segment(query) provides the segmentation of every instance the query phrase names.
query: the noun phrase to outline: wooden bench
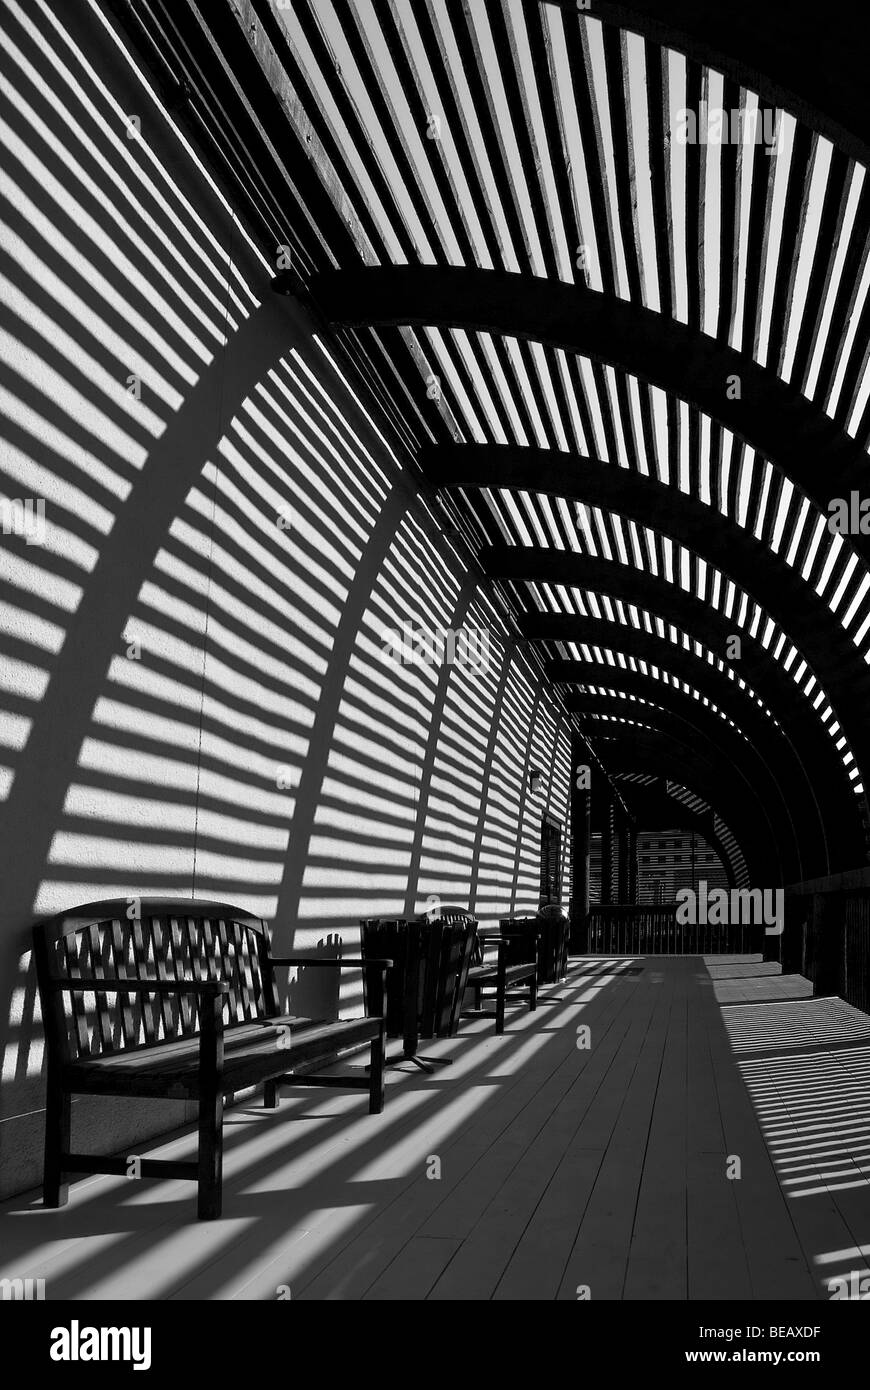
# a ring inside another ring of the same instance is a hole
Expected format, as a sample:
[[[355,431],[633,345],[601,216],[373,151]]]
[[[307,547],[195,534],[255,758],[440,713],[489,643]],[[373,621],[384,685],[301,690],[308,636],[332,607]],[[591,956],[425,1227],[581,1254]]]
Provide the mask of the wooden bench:
[[[67,1202],[67,1174],[91,1172],[125,1175],[130,1171],[130,1158],[93,1156],[71,1152],[71,1096],[82,1094],[173,1098],[198,1101],[198,1159],[190,1162],[138,1159],[137,1172],[145,1177],[194,1179],[198,1184],[198,1217],[211,1220],[221,1214],[223,1104],[226,1095],[263,1083],[265,1107],[276,1108],[280,1083],[368,1089],[370,1114],[383,1110],[386,976],[392,961],[270,955],[270,930],[261,919],[223,903],[154,898],[103,900],[57,915],[34,927],[35,955],[47,1048],[47,1096],[43,1198],[45,1206],[58,1207]],[[368,1016],[347,1020],[317,1020],[282,1013],[275,974],[279,967],[363,968],[367,981]],[[370,1043],[370,1072],[360,1078],[295,1074],[295,1067],[322,1064],[340,1051]]]
[[[476,965],[469,970],[468,985],[475,989],[475,1007],[481,1009],[481,995],[483,988],[494,987],[496,992],[496,1034],[503,1034],[505,1030],[505,1013],[508,990],[516,990],[518,986],[529,993],[529,1011],[537,1010],[537,941],[525,934],[522,941],[534,949],[534,956],[529,960],[509,963],[508,952],[515,942],[512,936],[503,934],[497,937],[488,937],[483,933],[480,940],[497,948],[497,958],[495,962]]]
[[[529,993],[529,1011],[536,1011],[537,1005],[538,964],[537,938],[533,933],[513,934],[502,929],[501,936],[489,936],[481,931],[475,916],[462,907],[443,905],[440,909],[440,920],[456,923],[464,922],[474,926],[478,948],[471,966],[468,970],[466,984],[475,990],[475,1008],[480,1011],[483,989],[491,987],[496,990],[496,1034],[504,1034],[505,1014],[508,989],[513,990],[520,986]],[[484,944],[495,945],[498,959],[490,964],[484,961]]]
[[[523,937],[527,935],[538,937],[538,985],[555,984],[567,977],[570,928],[569,919],[557,908],[543,907],[537,915],[501,919],[501,930],[514,941],[508,952],[509,965],[528,957],[521,943]]]

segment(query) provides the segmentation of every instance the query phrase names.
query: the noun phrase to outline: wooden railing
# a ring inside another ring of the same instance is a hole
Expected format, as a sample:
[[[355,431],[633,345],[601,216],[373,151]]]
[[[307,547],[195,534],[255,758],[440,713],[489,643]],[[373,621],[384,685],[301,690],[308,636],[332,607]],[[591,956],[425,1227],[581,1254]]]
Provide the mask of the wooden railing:
[[[837,995],[861,1010],[870,1013],[870,885],[827,888],[828,879],[821,891],[812,891],[813,885],[801,885],[785,893],[785,931],[780,939],[771,939],[766,954],[768,958],[781,960],[783,972],[801,974],[813,982],[815,995]],[[842,875],[840,880],[848,883],[852,876]],[[866,869],[855,874],[867,875]]]
[[[677,904],[645,905],[618,904],[604,905],[595,904],[590,907],[587,922],[586,943],[578,942],[579,948],[590,953],[607,955],[740,954],[761,951],[765,930],[754,925],[681,923],[676,920]]]

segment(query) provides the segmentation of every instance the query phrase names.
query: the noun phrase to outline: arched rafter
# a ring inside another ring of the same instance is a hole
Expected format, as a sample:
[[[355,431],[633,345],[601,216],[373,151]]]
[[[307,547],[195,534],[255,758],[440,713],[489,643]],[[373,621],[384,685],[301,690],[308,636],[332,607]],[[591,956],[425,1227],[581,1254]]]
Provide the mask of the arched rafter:
[[[595,0],[594,17],[618,28],[637,32],[656,44],[673,48],[691,59],[725,73],[742,86],[758,92],[766,102],[786,110],[862,162],[870,166],[870,113],[866,99],[866,69],[863,61],[868,37],[867,17],[860,7],[838,9],[836,23],[820,24],[818,10],[797,8],[790,0],[767,0],[763,7],[751,0],[729,0],[728,6],[702,5],[693,0]],[[579,12],[576,0],[542,0],[575,16]],[[543,1],[523,0],[529,12]]]
[[[743,0],[725,16],[682,0],[597,5],[592,16],[527,0],[490,9],[420,6],[412,20],[379,0],[368,20],[352,5],[324,29],[313,0],[301,0],[282,16],[265,0],[210,14],[184,3],[175,15],[159,0],[174,65],[191,89],[222,93],[228,115],[219,133],[258,190],[263,212],[242,205],[247,220],[264,224],[269,250],[292,222],[293,283],[350,349],[411,443],[470,433],[454,382],[483,419],[483,396],[501,391],[497,437],[569,442],[578,411],[587,440],[589,414],[598,415],[607,484],[634,470],[614,466],[649,427],[650,395],[666,392],[668,477],[685,443],[674,421],[687,404],[688,464],[679,492],[636,473],[627,485],[649,524],[735,581],[796,645],[804,691],[831,703],[819,716],[847,738],[852,786],[859,791],[858,768],[869,769],[868,672],[832,609],[813,592],[826,562],[860,636],[870,619],[854,558],[870,556],[870,537],[855,536],[847,571],[818,533],[830,498],[860,491],[870,430],[870,404],[863,389],[870,297],[861,289],[870,215],[868,188],[854,162],[869,152],[859,46],[825,32],[819,43],[781,53],[782,19]],[[713,461],[725,430],[762,461],[750,484],[755,507],[761,471],[775,469],[816,505],[812,527],[794,531],[807,583],[803,584],[760,541],[701,500],[698,478],[707,461],[699,441],[708,427]],[[796,123],[783,165],[723,146],[719,164],[694,144],[676,157],[669,101],[697,102],[712,83],[726,106],[759,98],[791,113]],[[451,370],[450,392],[436,405],[420,392],[419,374],[437,335]],[[846,811],[842,763],[818,774],[819,805],[844,811],[850,846],[859,806]],[[743,632],[758,692],[788,684],[762,643]],[[599,264],[589,282],[573,260],[576,235],[591,238]],[[798,757],[821,748],[809,719],[788,725]],[[450,144],[415,137],[434,108],[450,122]],[[715,231],[706,219],[704,178],[713,166],[721,215]],[[776,167],[784,172],[772,257],[767,253]],[[450,500],[468,534],[478,521],[456,483]],[[201,72],[184,69],[203,29],[210,31]],[[574,122],[581,126],[585,206],[578,196]],[[810,189],[822,196],[813,235],[804,235]],[[611,509],[605,523],[630,513],[630,499],[590,504]],[[659,521],[651,510],[676,498],[680,505]],[[233,74],[241,71],[248,105],[242,110]],[[712,315],[705,303],[705,283],[719,290]],[[837,63],[817,65],[816,55],[838,50]],[[684,193],[672,207],[678,165]],[[632,421],[629,400],[640,391],[639,413]],[[709,609],[708,624],[722,630],[721,615]],[[688,56],[675,65],[667,45]],[[564,45],[558,74],[553,43]],[[836,146],[820,151],[820,133]],[[799,261],[807,278],[796,290]]]
[[[867,453],[825,413],[752,358],[691,327],[629,301],[589,290],[584,286],[506,272],[450,266],[383,265],[318,273],[308,285],[312,302],[332,327],[439,327],[491,333],[542,344],[622,369],[694,405],[778,466],[826,514],[830,498],[846,496],[866,478]],[[858,535],[853,542],[866,561],[870,559],[870,537]],[[735,377],[740,383],[739,395],[728,387]]]
[[[488,547],[481,552],[481,561],[490,576],[508,581],[540,582],[601,592],[664,614],[686,629],[710,640],[711,629],[722,633],[722,647],[734,626],[707,604],[663,579],[589,556],[556,551],[547,548],[503,545]],[[807,818],[802,838],[805,856],[811,860],[821,853],[823,863],[827,859],[826,828],[831,821],[841,827],[832,851],[836,857],[858,855],[863,842],[859,811],[843,771],[830,756],[830,746],[807,708],[783,723],[783,730],[795,744],[795,755],[808,772],[797,781],[791,780],[784,789],[785,796],[803,801]],[[561,615],[530,615],[527,609],[526,624],[541,622],[541,632],[551,620],[559,625],[554,631],[570,631],[571,618],[567,617],[563,628]],[[663,687],[661,682],[646,681],[649,698],[656,702]],[[597,685],[613,684],[611,667],[603,667]],[[762,646],[746,635],[746,652],[765,652]],[[806,817],[803,809],[796,814],[802,822]]]
[[[842,631],[838,632],[827,606],[784,562],[757,539],[699,500],[639,473],[568,454],[534,448],[499,445],[455,445],[428,448],[423,454],[428,474],[440,487],[459,489],[509,488],[547,494],[606,509],[676,540],[743,588],[792,638],[829,697],[860,769],[869,764],[870,750],[865,712],[870,700],[870,669]],[[756,669],[775,668],[774,658],[758,643]],[[724,655],[733,625],[723,632],[719,653]],[[705,603],[706,620],[715,628],[715,609]]]
[[[708,842],[718,855],[730,887],[741,886],[748,881],[745,853],[731,827],[706,799],[680,783],[673,771],[666,777],[651,778],[649,773],[637,771],[641,759],[635,757],[635,766],[630,772],[613,772],[613,780],[627,798],[638,826],[654,834],[657,827],[670,828],[676,824],[689,828]]]
[[[624,701],[604,696],[573,696],[570,704],[579,716],[583,727],[593,731],[611,776],[619,772],[646,772],[665,779],[676,779],[700,798],[712,805],[725,823],[739,828],[739,838],[746,861],[756,878],[769,874],[776,855],[769,828],[729,767],[711,750],[699,755],[697,739],[680,719],[663,709],[643,712],[641,719],[650,726],[637,728],[629,717],[626,730],[614,724],[619,734],[609,742],[610,734],[601,734],[602,726],[595,716],[607,715],[611,711],[613,720],[619,720],[626,706]]]

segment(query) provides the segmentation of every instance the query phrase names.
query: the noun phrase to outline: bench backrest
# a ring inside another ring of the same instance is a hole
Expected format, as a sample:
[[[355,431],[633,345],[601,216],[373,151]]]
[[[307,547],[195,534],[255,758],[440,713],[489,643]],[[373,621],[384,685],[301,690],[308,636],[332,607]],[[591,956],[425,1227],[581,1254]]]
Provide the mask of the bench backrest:
[[[104,900],[62,913],[34,926],[34,947],[47,1043],[67,1062],[190,1037],[200,1032],[197,996],[187,994],[166,996],[79,992],[63,993],[51,989],[51,981],[75,979],[225,981],[231,986],[224,1002],[224,1024],[227,1028],[278,1013],[272,972],[268,964],[270,941],[267,923],[243,910],[218,902],[141,897]]]
[[[423,919],[411,922],[404,920],[367,919],[361,922],[362,958],[388,957],[395,962],[387,983],[387,1033],[394,1036],[404,1033],[407,1024],[406,1009],[410,998],[415,1009],[418,1037],[451,1036],[456,1033],[476,936],[475,920],[464,913],[464,920],[452,922],[439,918],[433,921]]]
[[[523,935],[536,933],[538,937],[538,984],[555,983],[567,973],[570,929],[570,921],[560,908],[550,910],[540,909],[537,916],[523,916],[500,919],[501,933],[519,934],[519,939],[512,940],[508,948],[508,962],[512,964],[531,959],[532,948],[521,939]]]
[[[473,926],[475,931],[470,960],[471,966],[477,966],[483,964],[484,957],[482,944],[476,933],[479,925],[478,920],[468,909],[457,905],[442,904],[436,914],[422,913],[416,920],[421,921],[438,921],[450,924],[468,925]]]

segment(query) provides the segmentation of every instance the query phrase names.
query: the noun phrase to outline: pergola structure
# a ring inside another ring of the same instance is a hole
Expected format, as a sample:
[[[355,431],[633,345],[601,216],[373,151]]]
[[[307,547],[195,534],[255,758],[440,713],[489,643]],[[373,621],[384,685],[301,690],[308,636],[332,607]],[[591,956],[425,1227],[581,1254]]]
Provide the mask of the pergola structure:
[[[118,0],[114,7],[253,237],[276,266],[275,289],[302,297],[388,412],[424,487],[435,490],[446,524],[510,603],[522,638],[537,653],[576,719],[578,762],[594,748],[607,771],[597,816],[609,845],[679,786],[681,815],[724,828],[727,874],[789,884],[865,863],[870,735],[870,535],[832,531],[829,504],[860,491],[870,439],[870,196],[866,176],[870,128],[859,35],[841,13],[835,33],[782,2],[716,8],[679,0],[648,4],[351,0],[236,1]],[[589,791],[575,789],[575,902],[588,895]],[[694,143],[679,138],[683,114],[739,113],[739,120],[714,119]]]

